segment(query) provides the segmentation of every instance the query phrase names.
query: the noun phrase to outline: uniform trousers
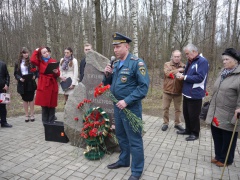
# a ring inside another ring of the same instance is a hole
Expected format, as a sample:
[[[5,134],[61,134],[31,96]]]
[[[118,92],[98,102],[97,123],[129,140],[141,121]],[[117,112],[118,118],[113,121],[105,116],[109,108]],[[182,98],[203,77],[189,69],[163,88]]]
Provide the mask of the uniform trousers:
[[[233,132],[231,131],[227,131],[216,127],[212,125],[211,124],[212,137],[213,137],[215,153],[215,159],[221,162],[222,163],[224,163],[226,158],[227,153],[229,146],[231,138]],[[238,132],[235,132],[228,158],[227,163],[228,164],[232,164],[234,159],[234,155],[236,147],[237,142]]]
[[[134,132],[124,112],[114,105],[114,111],[115,125],[116,129],[115,130],[118,141],[121,151],[118,162],[119,165],[128,166],[130,165],[130,153],[132,157],[131,169],[131,172],[133,176],[141,176],[142,172],[143,172],[144,162],[144,154],[143,145],[142,134],[142,130],[139,131],[141,132]],[[139,117],[142,118],[142,114],[141,116],[142,110],[141,103],[139,102],[133,104],[136,104],[130,108],[129,109],[135,114]]]
[[[186,98],[184,95],[183,100],[183,113],[185,121],[186,131],[186,132],[190,133],[198,137],[199,136],[200,128],[200,121],[199,116],[201,111],[202,103],[202,99],[196,99]]]
[[[181,113],[181,108],[180,110],[182,101],[182,95],[176,95],[167,93],[163,93],[163,116],[164,124],[169,124],[169,110],[171,102],[173,101],[174,105],[175,113],[175,125],[177,125],[181,123],[180,117]]]

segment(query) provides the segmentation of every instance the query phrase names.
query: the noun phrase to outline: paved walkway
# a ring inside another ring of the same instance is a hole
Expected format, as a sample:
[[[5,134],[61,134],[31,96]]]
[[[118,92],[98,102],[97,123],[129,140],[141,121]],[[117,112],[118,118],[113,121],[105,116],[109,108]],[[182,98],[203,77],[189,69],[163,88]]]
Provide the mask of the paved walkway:
[[[13,128],[0,128],[0,179],[23,180],[23,179],[38,180],[60,180],[64,179],[73,180],[78,180],[82,179],[87,180],[108,180],[112,179],[116,180],[127,179],[130,175],[130,168],[122,168],[115,170],[110,170],[106,168],[107,164],[115,162],[118,158],[118,154],[105,155],[103,159],[99,161],[88,161],[82,154],[84,150],[72,146],[68,143],[46,142],[44,135],[44,129],[40,120],[41,116],[37,114],[35,122],[24,123],[24,116],[20,117],[9,118],[8,122],[13,125]],[[144,135],[145,159],[145,168],[141,179],[146,180],[177,180],[184,180],[203,179],[201,180],[219,179],[223,168],[220,168],[210,163],[211,155],[211,144],[210,131],[207,127],[202,127],[200,140],[192,142],[187,142],[184,140],[185,136],[177,135],[172,123],[166,132],[161,132],[161,126],[162,120],[157,117],[148,116],[144,115],[145,127],[146,134]],[[235,154],[235,160],[234,164],[226,168],[223,179],[240,180],[240,141],[238,141],[238,147]],[[62,112],[57,114],[58,119],[64,116]]]

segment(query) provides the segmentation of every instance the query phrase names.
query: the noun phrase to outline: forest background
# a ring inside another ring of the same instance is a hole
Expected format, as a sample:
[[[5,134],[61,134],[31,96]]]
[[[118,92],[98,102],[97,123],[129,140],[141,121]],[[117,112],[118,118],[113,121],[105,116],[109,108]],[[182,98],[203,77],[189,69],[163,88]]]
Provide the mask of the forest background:
[[[210,70],[208,82],[208,90],[211,95],[211,87],[217,74],[222,67],[221,54],[226,48],[231,47],[240,50],[240,23],[239,0],[169,0],[123,0],[119,1],[115,0],[1,0],[0,5],[0,59],[4,61],[9,65],[11,76],[11,84],[10,88],[13,102],[9,111],[9,115],[16,115],[23,114],[20,97],[16,92],[16,82],[13,76],[13,65],[18,58],[21,47],[27,47],[31,52],[38,47],[43,46],[49,46],[52,50],[52,57],[58,60],[63,56],[64,48],[69,47],[73,48],[75,57],[79,62],[84,55],[83,49],[84,43],[88,42],[92,44],[94,49],[98,52],[109,58],[114,55],[112,45],[112,33],[119,32],[128,36],[133,39],[131,50],[134,54],[144,59],[148,67],[150,73],[151,79],[150,89],[148,95],[143,104],[144,113],[161,116],[161,103],[163,68],[163,64],[170,59],[171,52],[176,49],[182,50],[183,47],[189,43],[193,43],[198,47],[200,52],[208,59],[210,66]],[[63,110],[62,96],[57,110]],[[183,62],[187,63],[183,53]]]

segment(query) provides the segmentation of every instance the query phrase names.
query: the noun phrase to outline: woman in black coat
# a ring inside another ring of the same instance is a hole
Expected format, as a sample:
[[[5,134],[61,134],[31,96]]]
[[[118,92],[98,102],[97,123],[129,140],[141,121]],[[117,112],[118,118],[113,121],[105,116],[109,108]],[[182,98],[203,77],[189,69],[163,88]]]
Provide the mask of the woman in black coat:
[[[37,87],[35,80],[38,76],[38,73],[36,67],[30,62],[29,53],[28,49],[24,47],[21,51],[19,57],[18,61],[15,63],[14,74],[15,78],[18,82],[17,87],[17,92],[21,95],[25,112],[26,118],[25,117],[25,122],[29,122],[29,120],[33,122],[35,120],[34,115],[34,99],[35,91]],[[30,109],[30,115],[29,112],[29,107]]]

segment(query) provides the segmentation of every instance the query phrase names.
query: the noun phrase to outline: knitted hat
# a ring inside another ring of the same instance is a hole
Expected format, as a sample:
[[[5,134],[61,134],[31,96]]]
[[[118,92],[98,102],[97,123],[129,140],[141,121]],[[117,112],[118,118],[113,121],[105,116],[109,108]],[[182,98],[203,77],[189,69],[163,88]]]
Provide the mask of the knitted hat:
[[[240,61],[240,54],[233,48],[227,48],[222,54],[222,55],[226,55],[230,56],[235,59],[235,60]]]

